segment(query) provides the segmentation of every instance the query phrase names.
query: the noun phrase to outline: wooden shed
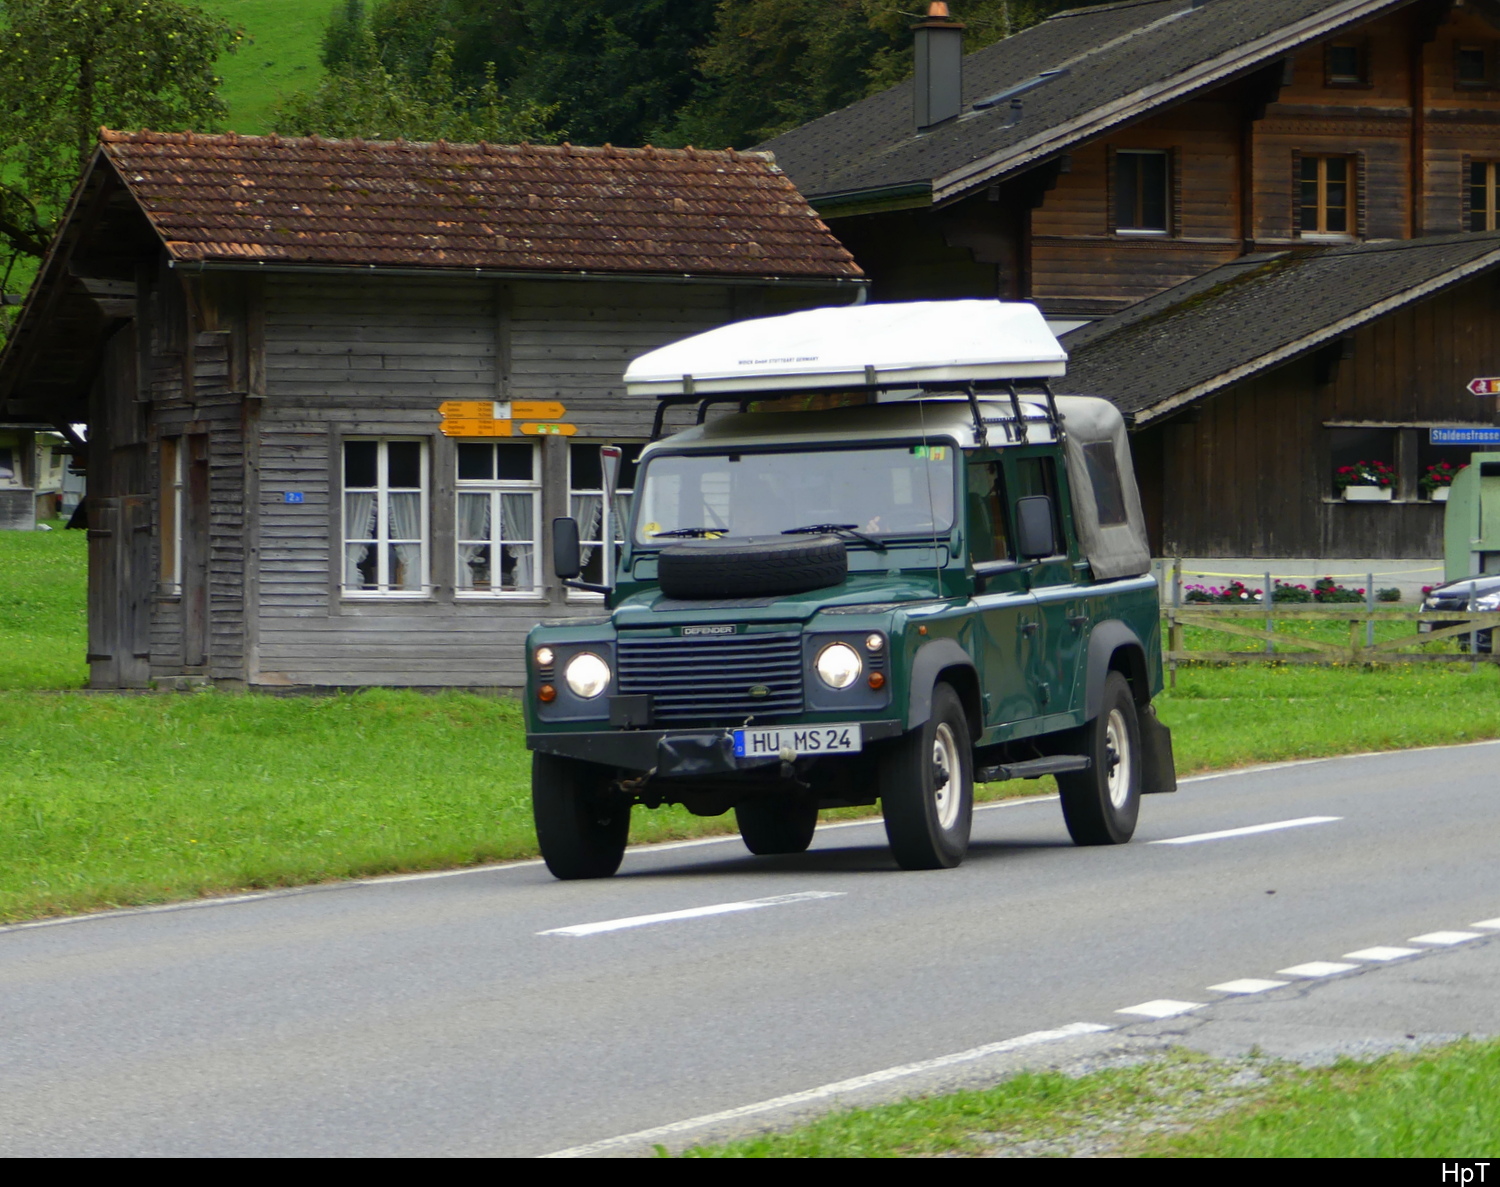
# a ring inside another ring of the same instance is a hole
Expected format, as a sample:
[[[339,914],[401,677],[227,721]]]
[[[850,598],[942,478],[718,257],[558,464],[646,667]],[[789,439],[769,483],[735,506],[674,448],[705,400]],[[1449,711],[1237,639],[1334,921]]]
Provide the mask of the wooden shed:
[[[1500,231],[1249,256],[1063,337],[1071,357],[1065,390],[1108,395],[1133,420],[1135,452],[1153,545],[1158,555],[1426,559],[1443,556],[1443,505],[1425,478],[1443,462],[1455,469],[1500,442],[1500,400],[1477,380],[1495,376],[1500,358]],[[1363,462],[1388,467],[1391,485],[1353,500],[1341,490],[1340,469]]]
[[[620,378],[639,353],[736,318],[859,299],[863,274],[767,155],[680,150],[426,144],[105,132],[0,363],[0,416],[89,425],[90,682],[103,689],[207,681],[228,686],[516,686],[522,682],[521,638],[539,618],[594,613],[589,595],[566,592],[552,576],[545,523],[573,512],[600,538],[598,444],[643,442],[654,410],[626,400]]]

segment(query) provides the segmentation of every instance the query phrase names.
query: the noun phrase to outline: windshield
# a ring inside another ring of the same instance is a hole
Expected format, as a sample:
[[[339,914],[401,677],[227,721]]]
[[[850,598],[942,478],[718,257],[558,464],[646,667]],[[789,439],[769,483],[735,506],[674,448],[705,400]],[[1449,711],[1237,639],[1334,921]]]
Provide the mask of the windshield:
[[[947,534],[953,523],[955,448],[944,445],[904,445],[878,448],[785,452],[753,452],[707,455],[661,455],[650,459],[638,494],[637,543],[666,543],[656,537],[672,534],[772,535],[820,525],[842,525],[873,536]]]

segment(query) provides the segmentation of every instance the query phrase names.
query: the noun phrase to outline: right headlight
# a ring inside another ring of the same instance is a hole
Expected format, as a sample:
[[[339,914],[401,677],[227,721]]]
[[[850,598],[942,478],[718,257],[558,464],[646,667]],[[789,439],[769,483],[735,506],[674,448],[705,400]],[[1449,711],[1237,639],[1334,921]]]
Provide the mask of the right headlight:
[[[574,694],[583,699],[592,699],[604,692],[610,682],[611,672],[607,663],[597,655],[586,651],[574,656],[567,664],[564,675],[565,681]]]
[[[819,652],[814,665],[819,677],[830,687],[836,690],[843,690],[852,686],[860,677],[863,665],[858,653],[848,643],[839,642],[828,645]]]
[[[1500,592],[1483,596],[1477,599],[1474,604],[1474,608],[1479,611],[1483,611],[1487,612],[1500,610]]]

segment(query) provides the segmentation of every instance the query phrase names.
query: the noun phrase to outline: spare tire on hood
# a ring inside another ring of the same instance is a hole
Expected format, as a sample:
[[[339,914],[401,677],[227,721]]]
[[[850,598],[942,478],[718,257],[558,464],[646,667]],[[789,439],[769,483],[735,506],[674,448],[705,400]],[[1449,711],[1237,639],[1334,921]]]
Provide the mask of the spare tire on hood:
[[[759,536],[695,540],[669,546],[659,554],[658,580],[663,593],[669,597],[685,599],[729,598],[799,593],[841,584],[848,577],[847,552],[844,542],[834,535],[810,536]]]

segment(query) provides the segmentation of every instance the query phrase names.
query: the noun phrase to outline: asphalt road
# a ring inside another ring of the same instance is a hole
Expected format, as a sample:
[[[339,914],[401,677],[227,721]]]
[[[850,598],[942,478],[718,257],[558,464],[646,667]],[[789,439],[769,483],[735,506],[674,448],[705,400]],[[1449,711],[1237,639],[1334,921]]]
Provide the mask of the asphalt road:
[[[958,871],[906,874],[892,865],[879,824],[824,828],[806,856],[752,859],[735,840],[633,850],[612,881],[559,884],[538,863],[375,881],[0,931],[0,1155],[518,1155],[582,1147],[625,1152],[642,1144],[590,1145],[655,1128],[958,1052],[965,1063],[1058,1038],[1058,1030],[1200,1025],[1217,1016],[1253,1035],[1258,1009],[1328,994],[1339,1026],[1358,1026],[1361,995],[1338,985],[1412,982],[1418,995],[1463,978],[1462,951],[1500,953],[1500,863],[1495,860],[1500,744],[1292,765],[1190,782],[1177,795],[1147,798],[1134,844],[1083,850],[1070,845],[1055,800],[1014,803],[977,812],[971,856]],[[1479,1002],[1444,1014],[1456,1031],[1500,1031],[1500,999],[1476,973]],[[1248,979],[1285,982],[1256,996],[1208,988]],[[1292,821],[1306,823],[1172,844],[1153,843]],[[1346,965],[1329,975],[1282,971],[1317,961]],[[625,926],[616,921],[677,911],[687,916]],[[1404,946],[1406,956],[1343,955]],[[779,900],[712,914],[696,909]]]

